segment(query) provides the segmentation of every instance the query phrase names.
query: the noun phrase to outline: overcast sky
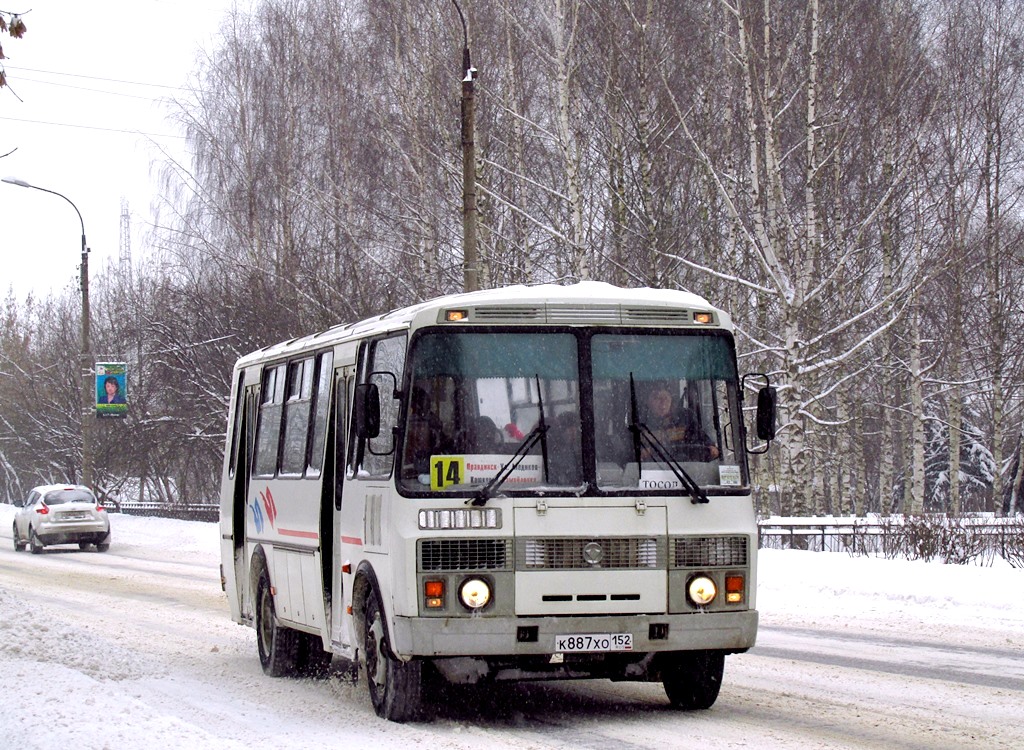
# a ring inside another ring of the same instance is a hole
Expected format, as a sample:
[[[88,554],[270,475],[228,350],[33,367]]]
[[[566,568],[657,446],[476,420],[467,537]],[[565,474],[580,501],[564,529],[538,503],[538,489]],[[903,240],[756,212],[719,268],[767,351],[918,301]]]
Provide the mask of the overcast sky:
[[[163,159],[162,150],[177,158],[186,158],[184,142],[175,126],[167,120],[167,98],[184,96],[200,48],[210,48],[231,0],[110,0],[96,5],[74,0],[29,0],[21,6],[2,5],[5,10],[23,11],[28,31],[22,39],[0,38],[7,59],[2,62],[11,88],[0,89],[0,155],[14,152],[0,159],[0,178],[13,177],[65,195],[80,211],[91,252],[90,271],[93,276],[119,257],[122,199],[128,203],[133,256],[143,255],[145,235],[152,221],[151,206],[158,192],[154,162]],[[0,182],[0,296],[12,287],[20,299],[30,291],[43,296],[71,285],[77,289],[81,226],[73,208],[58,197]]]

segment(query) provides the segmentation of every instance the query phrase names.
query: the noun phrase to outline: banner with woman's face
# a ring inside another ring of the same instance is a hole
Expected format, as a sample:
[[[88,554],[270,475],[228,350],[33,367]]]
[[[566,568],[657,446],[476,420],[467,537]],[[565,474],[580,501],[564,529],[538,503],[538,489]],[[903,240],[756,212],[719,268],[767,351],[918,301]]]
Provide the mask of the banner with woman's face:
[[[96,376],[96,412],[98,417],[125,417],[127,412],[127,363],[97,363],[95,368]]]

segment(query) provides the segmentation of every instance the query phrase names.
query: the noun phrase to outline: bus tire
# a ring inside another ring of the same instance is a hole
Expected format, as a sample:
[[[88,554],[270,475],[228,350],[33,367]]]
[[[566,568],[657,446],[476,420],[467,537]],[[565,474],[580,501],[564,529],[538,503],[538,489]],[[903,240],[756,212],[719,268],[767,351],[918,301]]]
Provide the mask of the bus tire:
[[[382,609],[375,591],[367,599],[364,617],[364,662],[370,699],[376,714],[381,718],[400,723],[424,718],[423,705],[423,662],[416,660],[402,662],[393,656],[382,614]]]
[[[256,627],[259,656],[264,673],[273,677],[281,677],[293,675],[297,668],[299,633],[278,623],[273,595],[267,574],[264,570],[260,575],[257,587],[256,604]]]
[[[719,651],[696,651],[692,652],[682,652],[666,655],[666,662],[662,667],[662,678],[665,691],[673,707],[680,710],[704,710],[709,708],[715,703],[721,687],[724,669],[724,654]]]

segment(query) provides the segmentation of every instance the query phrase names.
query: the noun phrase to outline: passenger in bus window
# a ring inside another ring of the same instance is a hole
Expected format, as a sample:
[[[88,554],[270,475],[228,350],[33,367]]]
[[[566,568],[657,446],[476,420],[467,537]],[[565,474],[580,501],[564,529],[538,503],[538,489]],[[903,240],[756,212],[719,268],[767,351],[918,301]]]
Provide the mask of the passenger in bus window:
[[[470,420],[463,431],[458,446],[467,453],[484,454],[499,453],[503,451],[504,440],[502,432],[491,418],[484,416],[479,416]]]
[[[557,415],[554,419],[547,437],[549,461],[549,480],[553,483],[567,485],[576,485],[582,483],[581,434],[579,416],[576,412],[568,411]]]
[[[658,385],[649,392],[646,401],[646,424],[657,439],[668,451],[670,456],[678,460],[699,461],[710,461],[719,457],[719,449],[708,437],[701,427],[697,414],[680,400],[675,399],[667,386]],[[654,460],[656,456],[649,445],[645,445],[641,454],[644,460]]]
[[[450,446],[444,436],[442,420],[431,410],[427,392],[422,387],[415,387],[412,392],[410,407],[410,414],[407,425],[404,465],[413,467],[413,474],[424,474],[429,472],[429,462],[431,455],[449,453]]]

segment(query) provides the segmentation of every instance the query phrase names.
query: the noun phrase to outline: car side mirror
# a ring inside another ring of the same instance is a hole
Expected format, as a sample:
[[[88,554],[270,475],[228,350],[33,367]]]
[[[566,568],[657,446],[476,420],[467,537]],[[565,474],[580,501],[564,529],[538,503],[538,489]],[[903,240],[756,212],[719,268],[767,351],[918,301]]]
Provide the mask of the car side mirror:
[[[17,498],[13,500],[13,504],[14,506],[19,508],[24,507],[25,503],[23,499]]]

